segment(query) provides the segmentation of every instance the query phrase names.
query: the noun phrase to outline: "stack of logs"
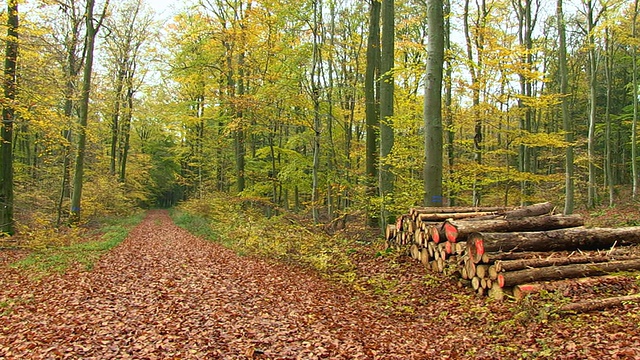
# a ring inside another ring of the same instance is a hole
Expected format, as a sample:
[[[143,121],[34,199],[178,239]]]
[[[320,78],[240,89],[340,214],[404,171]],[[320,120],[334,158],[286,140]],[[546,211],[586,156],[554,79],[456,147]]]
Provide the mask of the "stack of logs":
[[[517,208],[497,207],[472,207],[412,208],[408,214],[400,216],[395,225],[389,225],[386,230],[387,245],[406,252],[434,271],[459,275],[461,283],[466,283],[481,295],[487,294],[501,300],[507,292],[518,299],[530,292],[548,288],[554,285],[546,282],[567,279],[581,279],[623,271],[640,270],[640,248],[634,245],[640,244],[640,227],[606,228],[585,228],[583,218],[578,215],[553,215],[554,206],[548,202]],[[631,299],[638,300],[638,294]]]

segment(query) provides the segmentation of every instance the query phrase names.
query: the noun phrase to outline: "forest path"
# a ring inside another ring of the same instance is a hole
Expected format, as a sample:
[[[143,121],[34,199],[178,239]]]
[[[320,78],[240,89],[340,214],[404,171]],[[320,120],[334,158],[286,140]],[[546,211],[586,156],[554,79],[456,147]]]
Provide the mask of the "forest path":
[[[0,318],[0,359],[41,358],[149,358],[196,358],[200,359],[275,358],[283,359],[354,358],[437,358],[440,350],[432,349],[433,337],[425,336],[427,332],[439,333],[426,324],[379,312],[364,295],[325,280],[314,274],[295,267],[239,256],[218,244],[205,241],[176,226],[165,211],[151,211],[139,226],[133,229],[126,240],[99,260],[92,271],[70,271],[63,275],[52,275],[40,281],[25,281],[17,285],[13,297],[22,299]]]

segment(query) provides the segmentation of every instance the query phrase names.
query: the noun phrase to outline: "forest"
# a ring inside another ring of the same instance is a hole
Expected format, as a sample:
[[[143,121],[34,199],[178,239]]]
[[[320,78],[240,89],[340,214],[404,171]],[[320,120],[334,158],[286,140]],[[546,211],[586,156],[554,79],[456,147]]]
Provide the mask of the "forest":
[[[563,204],[564,213],[616,203],[637,196],[637,1],[489,1],[369,1],[313,0],[308,2],[236,0],[200,0],[160,10],[141,0],[111,1],[52,0],[48,1],[8,1],[2,19],[5,50],[2,143],[2,231],[9,234],[26,226],[54,227],[138,208],[165,207],[217,193],[226,193],[268,203],[269,211],[290,211],[309,214],[317,222],[327,222],[349,212],[366,212],[371,224],[383,225],[413,205],[514,205],[543,200]]]

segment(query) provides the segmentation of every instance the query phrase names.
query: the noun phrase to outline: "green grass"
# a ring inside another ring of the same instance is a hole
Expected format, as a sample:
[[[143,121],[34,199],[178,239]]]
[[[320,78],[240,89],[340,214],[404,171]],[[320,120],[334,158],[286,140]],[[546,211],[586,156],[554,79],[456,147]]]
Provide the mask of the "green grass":
[[[210,221],[204,217],[175,209],[170,210],[170,215],[176,225],[188,231],[193,234],[204,238],[211,241],[219,241],[219,236],[212,228],[210,225]]]
[[[80,264],[87,270],[91,270],[98,259],[104,254],[122,242],[127,236],[130,230],[136,225],[142,221],[144,214],[140,213],[130,217],[117,219],[106,219],[98,232],[102,234],[99,240],[79,243],[68,246],[47,248],[35,251],[24,259],[12,264],[13,267],[35,272],[39,276],[44,276],[51,273],[64,273],[72,264]]]

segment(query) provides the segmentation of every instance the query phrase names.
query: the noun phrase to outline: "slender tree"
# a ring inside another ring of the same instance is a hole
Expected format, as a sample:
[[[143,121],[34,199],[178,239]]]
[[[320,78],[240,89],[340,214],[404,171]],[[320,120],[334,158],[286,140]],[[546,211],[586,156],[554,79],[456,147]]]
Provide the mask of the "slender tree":
[[[589,106],[589,120],[587,144],[588,146],[588,199],[587,204],[589,208],[593,208],[597,204],[596,179],[596,153],[595,134],[597,119],[597,83],[598,55],[596,45],[595,28],[598,22],[599,14],[597,14],[595,9],[596,5],[592,0],[583,0],[583,4],[585,8],[586,22],[586,36],[588,48]]]
[[[5,101],[2,110],[2,127],[0,133],[1,149],[0,172],[0,235],[5,234],[13,235],[14,231],[13,204],[14,199],[13,182],[13,131],[15,116],[14,104],[16,99],[17,88],[16,77],[16,73],[18,53],[18,33],[19,23],[18,0],[7,0],[7,35],[4,68],[4,81],[3,81]]]
[[[379,117],[379,105],[377,99],[376,89],[378,85],[378,79],[380,71],[380,23],[381,3],[377,0],[370,0],[369,24],[366,57],[365,88],[366,135],[366,160],[367,192],[368,197],[371,198],[376,194],[375,185],[377,174],[377,160]],[[377,225],[377,216],[370,211],[368,215],[370,225]]]
[[[380,71],[381,75],[380,86],[380,142],[379,191],[382,199],[381,216],[380,220],[382,229],[386,228],[387,215],[386,204],[387,198],[393,193],[393,176],[390,163],[387,157],[391,152],[394,142],[393,115],[394,115],[394,90],[395,86],[393,73],[394,61],[395,21],[394,0],[382,0],[382,7],[381,11],[382,23],[381,48],[381,56]]]
[[[87,0],[85,15],[86,28],[85,45],[85,66],[83,72],[83,83],[79,107],[77,147],[75,170],[73,181],[73,190],[71,199],[70,220],[70,224],[76,224],[80,221],[82,192],[84,172],[84,163],[86,152],[87,128],[88,120],[90,95],[95,42],[97,34],[101,26],[107,11],[109,0],[105,1],[102,13],[100,15],[99,19],[94,19],[94,12],[95,0]]]
[[[636,142],[637,138],[638,108],[638,101],[637,56],[637,48],[636,41],[634,41],[632,48],[632,92],[633,114],[631,141],[632,184],[632,191],[634,200],[637,197],[638,187],[637,152],[637,146]],[[637,26],[638,8],[639,0],[634,0],[634,10],[632,24],[632,36],[634,40],[637,34]]]
[[[453,176],[455,159],[454,150],[454,143],[455,135],[453,119],[452,104],[453,95],[452,78],[453,74],[451,32],[451,0],[444,0],[443,8],[444,26],[444,45],[445,49],[444,64],[444,75],[443,82],[444,90],[443,119],[445,123],[447,136],[447,151],[448,173],[449,177]],[[447,194],[448,202],[448,206],[455,206],[455,193],[450,187]]]
[[[573,128],[569,112],[567,56],[566,51],[566,34],[563,7],[563,0],[557,0],[557,7],[556,12],[559,37],[559,47],[558,64],[560,79],[560,85],[561,105],[563,124],[563,129],[565,133],[565,139],[567,146],[565,153],[566,158],[565,163],[565,194],[564,215],[573,214],[574,204],[574,166],[573,161],[574,157],[573,142]]]
[[[58,199],[57,208],[56,226],[60,226],[62,222],[63,208],[64,200],[70,197],[71,162],[72,150],[71,141],[72,143],[72,125],[76,111],[76,101],[78,78],[84,60],[81,41],[82,33],[83,13],[75,0],[70,0],[61,6],[64,18],[59,42],[63,45],[64,51],[64,61],[62,64],[63,72],[66,77],[64,91],[64,116],[66,121],[65,128],[62,132],[63,137],[65,140],[62,146],[63,159],[60,192]]]

